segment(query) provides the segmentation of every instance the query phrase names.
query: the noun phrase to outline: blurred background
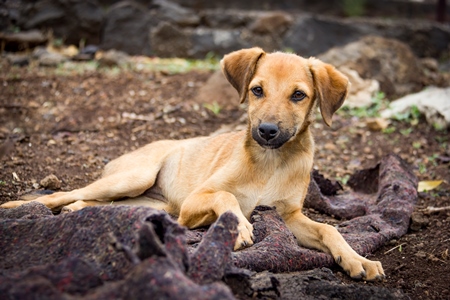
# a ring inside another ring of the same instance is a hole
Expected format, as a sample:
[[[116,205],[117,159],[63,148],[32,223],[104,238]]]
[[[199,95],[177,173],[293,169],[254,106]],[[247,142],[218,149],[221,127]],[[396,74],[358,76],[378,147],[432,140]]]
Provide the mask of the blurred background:
[[[80,49],[91,44],[104,50],[113,49],[123,51],[132,55],[152,55],[163,57],[203,58],[208,54],[220,56],[231,51],[256,45],[268,50],[290,50],[305,56],[317,55],[335,46],[343,45],[366,35],[374,35],[397,39],[408,44],[418,57],[432,56],[436,58],[448,56],[450,35],[448,23],[450,9],[445,0],[319,0],[315,1],[297,0],[221,0],[217,1],[197,0],[112,1],[98,0],[83,1],[71,0],[39,1],[16,0],[5,0],[0,2],[0,38],[3,51],[14,51],[45,43],[51,38],[58,44],[74,45]]]

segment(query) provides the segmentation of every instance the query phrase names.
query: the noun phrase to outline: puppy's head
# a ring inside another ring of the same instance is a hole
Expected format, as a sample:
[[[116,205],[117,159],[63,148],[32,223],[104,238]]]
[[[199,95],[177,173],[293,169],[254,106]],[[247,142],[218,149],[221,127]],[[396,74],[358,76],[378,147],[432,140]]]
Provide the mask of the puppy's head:
[[[282,146],[307,128],[313,119],[312,111],[318,101],[322,116],[326,124],[330,127],[332,120],[332,116],[344,101],[347,94],[348,79],[332,66],[314,58],[306,59],[296,55],[279,52],[268,54],[259,48],[252,48],[233,52],[225,56],[221,62],[222,71],[233,87],[238,91],[241,103],[248,100],[248,108],[249,120],[253,139],[264,148],[275,149]]]

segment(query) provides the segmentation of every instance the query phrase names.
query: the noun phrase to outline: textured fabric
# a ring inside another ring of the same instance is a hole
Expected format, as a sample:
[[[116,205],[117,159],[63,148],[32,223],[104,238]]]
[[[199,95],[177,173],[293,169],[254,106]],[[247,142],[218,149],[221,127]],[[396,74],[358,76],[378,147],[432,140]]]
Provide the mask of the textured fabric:
[[[272,207],[257,207],[251,217],[254,228],[255,242],[253,246],[237,252],[232,252],[237,233],[237,218],[231,213],[223,214],[209,229],[187,230],[181,227],[166,213],[149,208],[126,206],[108,206],[90,207],[72,213],[53,216],[49,210],[39,203],[32,202],[10,210],[0,209],[0,293],[6,299],[32,299],[36,298],[59,299],[78,297],[85,299],[130,299],[135,298],[182,299],[234,299],[231,290],[222,280],[238,268],[243,268],[253,271],[289,272],[334,265],[333,259],[330,255],[298,246],[295,238]],[[391,155],[384,158],[375,168],[361,171],[354,175],[349,182],[353,190],[339,195],[327,192],[328,196],[321,194],[321,185],[330,185],[322,180],[312,182],[304,205],[345,220],[338,229],[353,248],[362,255],[371,253],[391,239],[400,237],[407,232],[410,217],[417,199],[417,179],[399,157]]]

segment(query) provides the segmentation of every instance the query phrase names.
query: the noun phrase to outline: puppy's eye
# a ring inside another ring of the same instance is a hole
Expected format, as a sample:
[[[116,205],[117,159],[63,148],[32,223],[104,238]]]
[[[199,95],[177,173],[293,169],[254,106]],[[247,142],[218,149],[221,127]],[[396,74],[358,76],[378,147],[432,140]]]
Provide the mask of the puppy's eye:
[[[251,90],[254,95],[258,97],[259,97],[263,96],[263,89],[261,87],[257,86],[255,88],[254,86]]]
[[[306,94],[304,92],[300,91],[295,91],[292,96],[292,100],[297,102],[303,100],[306,96]]]

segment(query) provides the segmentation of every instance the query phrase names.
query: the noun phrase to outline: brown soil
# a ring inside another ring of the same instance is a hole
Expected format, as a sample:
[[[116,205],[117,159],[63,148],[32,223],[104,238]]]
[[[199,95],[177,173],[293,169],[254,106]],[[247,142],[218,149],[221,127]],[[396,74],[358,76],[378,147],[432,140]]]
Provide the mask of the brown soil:
[[[33,67],[22,68],[10,67],[4,59],[0,63],[0,81],[1,85],[0,102],[0,203],[16,199],[21,195],[43,187],[39,184],[47,175],[54,174],[62,181],[61,190],[69,190],[83,186],[97,178],[106,163],[119,155],[159,139],[179,139],[210,134],[225,124],[242,125],[244,110],[237,105],[238,99],[230,99],[231,105],[222,103],[218,114],[204,106],[204,100],[196,98],[199,89],[212,73],[205,71],[196,71],[185,74],[170,74],[158,72],[116,71],[112,69],[86,72],[73,72]],[[394,152],[411,164],[420,180],[445,180],[438,189],[420,195],[416,210],[417,220],[414,224],[415,229],[400,239],[392,241],[377,251],[371,258],[382,262],[387,275],[386,281],[379,283],[361,283],[401,289],[413,299],[450,299],[449,249],[450,245],[450,210],[434,213],[424,211],[428,206],[437,207],[450,206],[450,139],[448,131],[437,131],[420,119],[416,126],[408,122],[390,124],[394,132],[388,133],[369,131],[363,119],[340,112],[335,118],[331,130],[319,120],[314,126],[317,147],[315,164],[317,169],[328,178],[345,181],[354,170],[372,166],[386,154]],[[337,267],[335,271],[344,282],[351,282]],[[312,218],[323,219],[320,215],[311,213]]]

